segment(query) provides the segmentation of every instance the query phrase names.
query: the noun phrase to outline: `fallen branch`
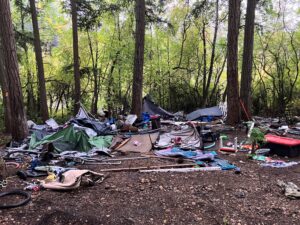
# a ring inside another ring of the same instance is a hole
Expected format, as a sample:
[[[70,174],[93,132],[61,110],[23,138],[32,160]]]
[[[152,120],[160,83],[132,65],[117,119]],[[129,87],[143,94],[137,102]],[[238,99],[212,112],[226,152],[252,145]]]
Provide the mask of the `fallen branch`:
[[[135,171],[151,169],[157,169],[170,168],[187,167],[192,167],[196,165],[194,164],[174,164],[170,165],[166,165],[156,166],[140,167],[117,168],[111,169],[104,169],[99,171],[102,172],[118,172],[133,171],[133,172]]]

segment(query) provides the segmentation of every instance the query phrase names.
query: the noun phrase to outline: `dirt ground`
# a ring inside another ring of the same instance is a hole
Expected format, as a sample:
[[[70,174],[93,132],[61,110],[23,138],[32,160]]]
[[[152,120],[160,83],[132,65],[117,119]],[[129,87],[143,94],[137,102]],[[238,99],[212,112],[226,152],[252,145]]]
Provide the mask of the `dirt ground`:
[[[108,177],[103,183],[90,187],[82,187],[76,190],[68,192],[58,192],[47,190],[42,190],[36,193],[32,193],[32,201],[25,206],[12,209],[0,210],[0,224],[63,224],[111,224],[115,225],[122,224],[126,225],[137,224],[153,224],[157,225],[168,224],[180,225],[205,224],[292,224],[300,224],[300,200],[292,200],[285,197],[280,187],[277,186],[277,180],[290,181],[300,186],[300,165],[287,168],[265,168],[260,166],[257,161],[249,160],[244,152],[233,155],[220,155],[241,168],[241,174],[236,174],[233,170],[227,171],[215,171],[180,173],[150,173],[128,172],[115,172],[105,173]],[[148,159],[125,162],[117,167],[149,166],[153,165],[170,164],[175,162],[162,159]],[[9,179],[8,187],[0,191],[5,191],[24,188],[26,184],[16,177]],[[92,165],[94,166],[81,166],[97,172],[104,168],[113,168],[117,166]],[[1,201],[6,201],[3,197]]]

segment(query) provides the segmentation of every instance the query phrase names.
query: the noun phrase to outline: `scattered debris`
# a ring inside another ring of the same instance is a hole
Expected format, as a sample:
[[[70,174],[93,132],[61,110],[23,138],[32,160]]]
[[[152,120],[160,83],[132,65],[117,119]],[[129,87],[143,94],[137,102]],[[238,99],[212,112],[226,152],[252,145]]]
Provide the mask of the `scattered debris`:
[[[221,168],[219,167],[201,167],[197,168],[178,168],[162,169],[146,170],[140,170],[140,172],[146,172],[144,173],[155,172],[184,172],[184,173],[188,172],[192,172],[207,171],[214,171],[221,170]]]
[[[82,185],[83,185],[84,182],[90,186],[103,181],[105,175],[97,173],[87,170],[69,170],[65,172],[64,172],[55,178],[55,180],[51,179],[50,180],[48,179],[41,181],[41,186],[46,189],[59,190],[72,190],[77,188]]]
[[[232,127],[224,125],[221,119],[209,122],[209,120],[218,118],[207,115],[197,118],[203,121],[179,121],[167,114],[158,116],[144,112],[142,120],[135,115],[124,116],[120,115],[117,120],[108,120],[104,115],[98,120],[82,108],[76,116],[61,126],[51,119],[41,126],[29,121],[31,137],[21,143],[9,143],[4,155],[4,166],[14,171],[10,177],[0,180],[0,187],[6,191],[19,186],[24,190],[32,192],[32,199],[50,194],[43,189],[56,190],[70,190],[79,189],[76,194],[84,192],[84,196],[93,196],[86,188],[101,182],[106,178],[108,173],[113,174],[114,178],[119,180],[129,179],[127,188],[120,188],[117,183],[111,184],[109,179],[103,188],[108,193],[127,193],[130,187],[136,188],[137,193],[148,193],[157,190],[161,192],[170,191],[179,192],[178,185],[168,184],[166,180],[177,179],[180,184],[186,179],[193,179],[191,187],[182,186],[182,192],[190,191],[194,197],[200,195],[200,199],[215,190],[222,191],[228,197],[228,190],[235,190],[230,196],[239,201],[250,197],[250,191],[236,185],[237,180],[255,176],[253,171],[246,170],[250,166],[260,168],[263,174],[272,169],[265,169],[265,167],[273,167],[278,168],[296,166],[298,162],[273,156],[274,149],[259,141],[253,145],[252,135],[257,131],[266,132],[256,122],[249,121],[238,127]],[[212,179],[212,173],[215,177],[214,182],[215,188],[211,185],[207,186],[202,180],[206,175]],[[183,207],[191,207],[196,208],[204,203],[193,199],[191,205],[184,203]],[[259,182],[256,188],[265,189],[262,180],[267,178],[258,172]],[[276,128],[267,127],[272,130],[283,134],[282,129],[288,129],[281,124]],[[233,181],[234,185],[224,181],[223,177],[228,178]],[[248,155],[254,145],[256,151],[252,155]],[[214,197],[209,197],[210,205],[215,203]],[[105,217],[111,219],[111,212],[106,212]],[[102,196],[98,201],[105,202],[106,196]],[[98,188],[91,188],[92,192],[99,193]],[[46,210],[51,211],[55,207],[50,205]],[[135,183],[137,175],[141,182]],[[281,169],[273,169],[280,172],[285,172]],[[215,171],[210,174],[203,171]],[[260,133],[261,137],[265,137],[264,133]],[[32,205],[39,201],[33,201]]]
[[[291,182],[284,183],[286,182],[279,180],[278,179],[277,184],[282,188],[283,188],[285,196],[287,196],[289,198],[293,199],[300,198],[300,188],[295,184]]]
[[[170,165],[155,166],[143,167],[135,167],[121,168],[107,169],[103,169],[99,171],[102,172],[120,172],[131,171],[131,172],[143,170],[152,169],[170,168],[183,167],[193,167],[197,165],[193,164],[172,164]]]
[[[1,200],[0,209],[6,209],[18,207],[25,205],[31,200],[31,197],[29,193],[19,190],[13,190],[15,191],[4,192],[0,193],[0,198],[7,196],[21,196],[26,198],[21,200],[17,203],[5,204],[6,203],[2,201],[4,200]]]

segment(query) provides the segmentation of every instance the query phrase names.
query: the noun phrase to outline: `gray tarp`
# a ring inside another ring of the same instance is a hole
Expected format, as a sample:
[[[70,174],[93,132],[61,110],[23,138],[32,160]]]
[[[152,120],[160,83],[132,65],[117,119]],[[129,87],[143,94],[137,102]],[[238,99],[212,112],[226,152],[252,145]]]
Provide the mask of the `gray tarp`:
[[[200,118],[201,117],[208,116],[219,117],[223,116],[223,115],[219,107],[217,106],[214,107],[199,109],[187,115],[187,119],[191,121],[192,120],[196,120]]]
[[[145,96],[143,100],[143,112],[147,112],[151,115],[160,115],[160,116],[165,118],[168,117],[173,117],[175,116],[171,113],[165,110],[159,106],[154,103],[150,98],[149,96]]]

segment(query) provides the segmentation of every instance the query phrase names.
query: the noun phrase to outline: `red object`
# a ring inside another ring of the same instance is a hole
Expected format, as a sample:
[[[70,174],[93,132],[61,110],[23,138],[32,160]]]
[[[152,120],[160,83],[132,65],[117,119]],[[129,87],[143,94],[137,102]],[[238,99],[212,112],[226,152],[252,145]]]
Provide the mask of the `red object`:
[[[40,191],[40,187],[38,186],[36,186],[31,189],[35,192],[36,192]]]
[[[182,141],[181,137],[176,137],[174,140],[174,141],[176,145],[180,145]]]
[[[292,147],[300,145],[300,140],[291,138],[282,137],[274,135],[265,135],[265,140],[266,138],[267,143],[277,144],[279,145],[283,145],[287,146]]]
[[[225,147],[221,148],[220,147],[219,151],[228,152],[232,152],[233,153],[238,152],[234,149],[232,148],[228,148]]]
[[[249,122],[251,119],[248,112],[245,107],[243,102],[240,98],[240,103],[246,116]]]

